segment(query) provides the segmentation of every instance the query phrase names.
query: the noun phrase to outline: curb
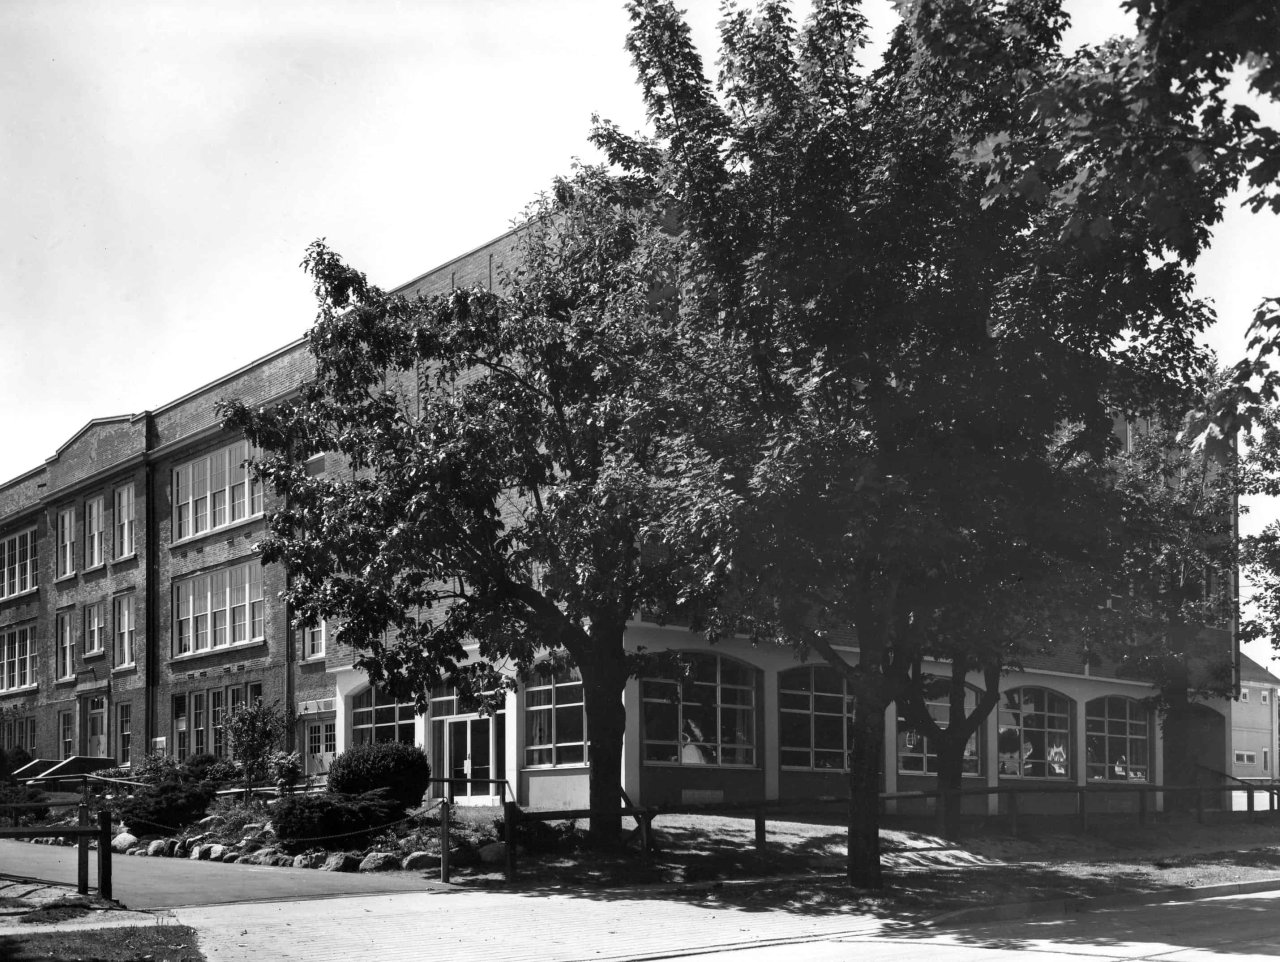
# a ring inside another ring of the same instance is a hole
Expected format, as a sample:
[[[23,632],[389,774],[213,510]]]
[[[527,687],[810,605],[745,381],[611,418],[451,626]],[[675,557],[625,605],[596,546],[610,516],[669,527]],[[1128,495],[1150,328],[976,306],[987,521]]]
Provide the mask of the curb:
[[[1034,918],[1051,918],[1102,910],[1144,905],[1193,901],[1229,896],[1280,890],[1280,877],[1247,882],[1227,883],[1181,889],[1167,889],[1149,892],[1121,893],[1106,896],[1057,899],[960,909],[940,914],[918,924],[929,927],[995,921],[1009,921]]]

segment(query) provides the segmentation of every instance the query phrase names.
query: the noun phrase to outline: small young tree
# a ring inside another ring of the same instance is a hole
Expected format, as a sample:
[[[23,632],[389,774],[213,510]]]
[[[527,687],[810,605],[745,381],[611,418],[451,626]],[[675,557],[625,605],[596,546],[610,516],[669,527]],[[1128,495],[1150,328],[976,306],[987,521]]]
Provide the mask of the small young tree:
[[[266,779],[272,756],[288,730],[288,718],[277,702],[267,704],[260,698],[250,702],[246,702],[227,713],[224,723],[228,747],[232,757],[241,764],[247,784]]]

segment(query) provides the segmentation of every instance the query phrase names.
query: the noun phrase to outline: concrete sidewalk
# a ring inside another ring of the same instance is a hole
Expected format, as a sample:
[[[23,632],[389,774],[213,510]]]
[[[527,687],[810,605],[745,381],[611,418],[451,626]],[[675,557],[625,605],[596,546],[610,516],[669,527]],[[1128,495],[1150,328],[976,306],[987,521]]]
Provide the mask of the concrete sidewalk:
[[[635,898],[616,891],[576,895],[448,890],[302,901],[182,907],[163,914],[196,929],[209,962],[271,959],[343,962],[373,958],[386,962],[463,954],[490,962],[571,962],[656,959],[728,949],[870,934],[901,925],[850,911],[745,910],[717,905]]]

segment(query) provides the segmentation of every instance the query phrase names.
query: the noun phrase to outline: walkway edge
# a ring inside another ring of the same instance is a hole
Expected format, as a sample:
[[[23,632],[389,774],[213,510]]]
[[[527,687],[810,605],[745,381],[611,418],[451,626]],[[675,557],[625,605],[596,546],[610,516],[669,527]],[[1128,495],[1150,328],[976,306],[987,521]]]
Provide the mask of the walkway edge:
[[[960,909],[939,914],[919,924],[930,927],[978,922],[1005,921],[1033,918],[1050,918],[1101,910],[1153,904],[1201,900],[1228,896],[1280,890],[1280,877],[1247,882],[1219,884],[1181,889],[1167,889],[1149,892],[1123,893],[1106,896],[1057,899]]]

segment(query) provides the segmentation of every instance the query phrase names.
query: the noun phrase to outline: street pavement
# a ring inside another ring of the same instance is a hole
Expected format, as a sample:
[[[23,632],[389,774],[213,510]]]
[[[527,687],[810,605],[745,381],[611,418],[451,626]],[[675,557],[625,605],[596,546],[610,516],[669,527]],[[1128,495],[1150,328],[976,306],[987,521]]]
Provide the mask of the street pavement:
[[[1280,891],[1095,911],[1054,919],[924,925],[878,919],[826,905],[812,908],[739,907],[718,902],[712,890],[662,894],[620,890],[545,893],[456,888],[407,873],[360,875],[158,859],[117,858],[120,898],[132,908],[151,907],[150,915],[120,914],[152,923],[170,921],[195,927],[208,962],[244,962],[265,959],[341,962],[417,960],[438,955],[474,955],[490,962],[536,959],[548,962],[616,962],[678,958],[708,962],[886,962],[927,958],[931,962],[1011,962],[1013,953],[1032,952],[1037,962],[1094,960],[1192,962],[1228,955],[1240,960],[1280,957]],[[0,873],[74,879],[74,850],[0,841]]]

